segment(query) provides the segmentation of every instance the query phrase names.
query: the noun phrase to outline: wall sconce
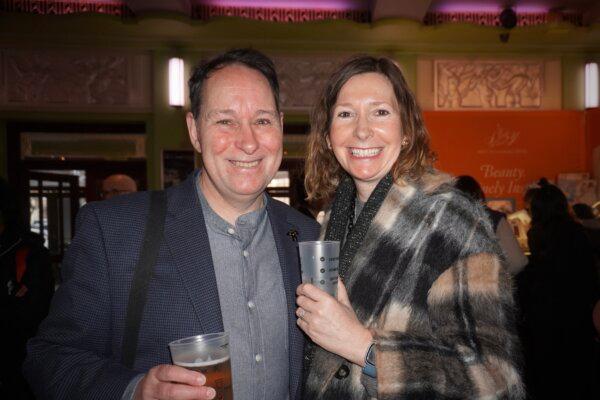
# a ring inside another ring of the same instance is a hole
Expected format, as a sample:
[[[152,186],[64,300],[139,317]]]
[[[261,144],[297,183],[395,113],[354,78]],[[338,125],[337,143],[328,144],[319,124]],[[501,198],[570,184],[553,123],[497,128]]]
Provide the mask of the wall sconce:
[[[179,58],[170,58],[169,61],[169,105],[175,107],[182,107],[184,104],[184,63],[183,59]]]
[[[598,64],[594,62],[586,63],[585,70],[585,108],[594,108],[599,106],[599,75]]]

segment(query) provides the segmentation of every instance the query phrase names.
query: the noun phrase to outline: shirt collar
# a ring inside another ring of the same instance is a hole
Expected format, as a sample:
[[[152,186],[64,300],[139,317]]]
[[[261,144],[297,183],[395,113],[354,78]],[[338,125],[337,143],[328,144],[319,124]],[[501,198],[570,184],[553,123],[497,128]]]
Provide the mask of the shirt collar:
[[[241,215],[236,219],[235,226],[233,226],[214,211],[208,202],[202,191],[200,184],[200,179],[201,169],[194,176],[197,195],[200,202],[205,221],[208,227],[220,233],[227,234],[231,234],[230,230],[233,229],[237,231],[241,230],[253,232],[257,229],[258,225],[267,217],[267,211],[266,206],[268,199],[265,193],[262,194],[263,198],[262,206],[256,210]]]

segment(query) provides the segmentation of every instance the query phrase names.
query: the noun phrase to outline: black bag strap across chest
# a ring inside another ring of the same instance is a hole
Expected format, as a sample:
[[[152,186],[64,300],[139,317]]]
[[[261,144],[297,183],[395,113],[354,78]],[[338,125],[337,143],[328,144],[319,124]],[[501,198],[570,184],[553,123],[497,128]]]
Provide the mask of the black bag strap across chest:
[[[136,265],[131,288],[129,294],[126,319],[122,347],[121,362],[129,368],[133,368],[136,354],[140,326],[144,308],[146,303],[149,284],[151,280],[158,255],[158,253],[164,234],[164,227],[167,204],[166,192],[162,191],[152,191],[151,195],[149,213],[147,219],[144,235],[144,239],[139,259]]]

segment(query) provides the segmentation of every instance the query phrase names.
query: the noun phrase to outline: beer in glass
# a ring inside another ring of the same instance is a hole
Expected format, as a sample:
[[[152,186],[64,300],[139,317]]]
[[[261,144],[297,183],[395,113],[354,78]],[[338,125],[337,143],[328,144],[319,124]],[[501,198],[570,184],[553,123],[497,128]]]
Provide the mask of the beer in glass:
[[[216,399],[221,400],[233,400],[231,368],[229,350],[228,337],[227,333],[222,332],[195,336],[182,339],[171,342],[169,346],[174,364],[192,370],[202,373],[206,378],[206,385],[215,389],[216,393]]]

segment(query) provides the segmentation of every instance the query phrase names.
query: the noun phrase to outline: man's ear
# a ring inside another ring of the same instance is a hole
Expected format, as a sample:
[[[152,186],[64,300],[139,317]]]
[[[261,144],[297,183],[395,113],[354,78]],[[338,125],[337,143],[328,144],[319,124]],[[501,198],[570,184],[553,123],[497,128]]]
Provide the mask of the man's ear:
[[[193,114],[189,111],[186,115],[186,122],[188,130],[190,141],[194,148],[198,153],[201,153],[201,146],[198,138],[199,134]]]
[[[284,113],[282,112],[279,113],[280,119],[280,125],[283,132],[284,117]]]

